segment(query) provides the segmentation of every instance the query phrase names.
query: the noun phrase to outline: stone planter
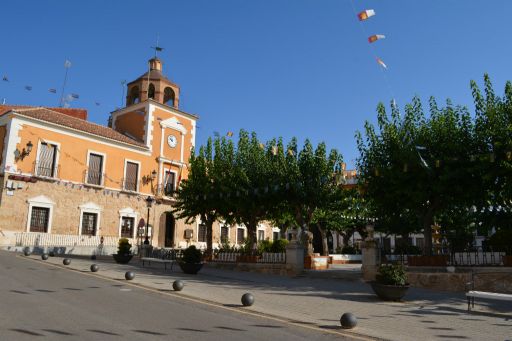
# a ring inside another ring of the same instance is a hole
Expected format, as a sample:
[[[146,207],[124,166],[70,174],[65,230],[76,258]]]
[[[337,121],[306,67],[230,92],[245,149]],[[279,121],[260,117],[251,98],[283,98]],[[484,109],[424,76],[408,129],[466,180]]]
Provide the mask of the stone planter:
[[[404,297],[408,290],[410,286],[408,284],[404,286],[392,285],[381,284],[376,282],[370,282],[372,288],[378,297],[383,300],[390,301],[399,301]]]
[[[502,259],[504,266],[508,266],[512,267],[512,255],[505,255],[501,257],[503,258]]]
[[[190,263],[180,262],[178,263],[183,272],[187,274],[196,274],[199,272],[203,265],[203,263]]]
[[[114,254],[112,255],[117,264],[127,264],[132,259],[133,255],[131,254]]]

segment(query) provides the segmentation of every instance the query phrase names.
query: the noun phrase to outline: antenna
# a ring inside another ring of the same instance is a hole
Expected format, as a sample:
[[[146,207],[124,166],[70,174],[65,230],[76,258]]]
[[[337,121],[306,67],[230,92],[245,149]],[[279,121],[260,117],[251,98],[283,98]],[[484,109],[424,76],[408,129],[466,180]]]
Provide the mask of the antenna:
[[[65,72],[64,82],[63,83],[61,96],[59,106],[62,107],[63,105],[64,92],[67,81],[67,77],[69,68],[71,67],[71,63],[70,61],[66,59],[64,65],[66,71]]]
[[[127,82],[126,80],[122,80],[121,83],[122,91],[121,106],[123,106],[123,103],[125,95],[125,85]]]

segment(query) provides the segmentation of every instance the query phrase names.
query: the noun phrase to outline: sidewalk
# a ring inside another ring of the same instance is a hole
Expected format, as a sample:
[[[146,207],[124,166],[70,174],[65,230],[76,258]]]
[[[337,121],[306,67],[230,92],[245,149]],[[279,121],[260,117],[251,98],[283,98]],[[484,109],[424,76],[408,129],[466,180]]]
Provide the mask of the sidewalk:
[[[339,329],[339,317],[346,312],[354,313],[358,319],[358,327],[348,332],[388,340],[512,340],[512,306],[508,302],[475,300],[474,312],[468,313],[466,300],[464,294],[435,292],[421,289],[411,288],[404,302],[385,302],[380,300],[373,294],[369,285],[352,276],[348,280],[336,278],[334,270],[329,276],[322,274],[325,278],[315,278],[315,274],[309,272],[302,276],[295,278],[254,273],[222,270],[204,267],[198,275],[184,275],[177,265],[172,270],[163,271],[163,264],[152,264],[143,268],[136,257],[127,265],[116,264],[109,260],[93,260],[73,258],[69,268],[90,273],[89,266],[95,262],[101,267],[97,275],[111,279],[124,280],[124,273],[129,270],[134,271],[137,275],[131,283],[162,291],[172,290],[172,282],[177,279],[185,280],[185,289],[177,295],[208,301],[230,307],[241,307],[240,298],[244,293],[251,292],[255,298],[255,305],[245,309],[308,325],[312,325],[327,329]],[[62,266],[62,257],[51,257],[46,262]],[[39,256],[30,256],[30,258],[41,261]],[[358,270],[348,269],[348,273]]]

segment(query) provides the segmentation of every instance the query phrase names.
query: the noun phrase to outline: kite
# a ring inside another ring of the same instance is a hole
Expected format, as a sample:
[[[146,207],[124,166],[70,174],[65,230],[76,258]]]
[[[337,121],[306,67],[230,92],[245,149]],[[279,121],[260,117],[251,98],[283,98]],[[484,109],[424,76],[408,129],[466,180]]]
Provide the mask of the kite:
[[[369,43],[373,43],[377,41],[378,40],[387,38],[386,37],[385,35],[377,34],[375,35],[371,35],[373,36],[368,37],[368,41]]]
[[[383,67],[385,69],[387,69],[387,65],[379,58],[376,58],[377,63]]]
[[[51,87],[48,91],[51,93],[55,93],[58,91],[56,89],[52,88]]]
[[[373,9],[369,9],[361,12],[357,15],[360,21],[362,21],[366,20],[371,17],[375,15],[376,14],[374,10]]]

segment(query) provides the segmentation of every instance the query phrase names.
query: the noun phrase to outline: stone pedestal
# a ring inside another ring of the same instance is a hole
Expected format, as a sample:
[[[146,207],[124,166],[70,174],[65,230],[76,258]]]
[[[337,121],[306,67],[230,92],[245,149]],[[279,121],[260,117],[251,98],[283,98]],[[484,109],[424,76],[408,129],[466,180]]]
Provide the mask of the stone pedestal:
[[[304,269],[304,250],[303,246],[299,244],[296,240],[292,240],[286,247],[286,263],[288,271],[293,274],[297,274],[301,273]]]
[[[367,281],[371,281],[375,280],[376,275],[378,266],[379,266],[378,261],[378,250],[375,241],[371,240],[368,240],[363,243],[362,252],[362,268],[363,279]]]

